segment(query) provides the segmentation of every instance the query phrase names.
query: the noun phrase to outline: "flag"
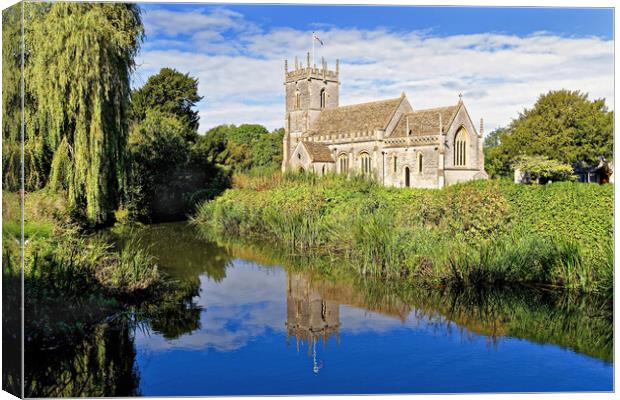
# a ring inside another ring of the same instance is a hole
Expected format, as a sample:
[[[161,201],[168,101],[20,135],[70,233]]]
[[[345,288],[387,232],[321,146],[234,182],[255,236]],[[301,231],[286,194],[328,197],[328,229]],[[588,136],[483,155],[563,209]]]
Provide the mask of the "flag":
[[[324,45],[323,41],[313,32],[313,39],[318,40],[322,46]]]

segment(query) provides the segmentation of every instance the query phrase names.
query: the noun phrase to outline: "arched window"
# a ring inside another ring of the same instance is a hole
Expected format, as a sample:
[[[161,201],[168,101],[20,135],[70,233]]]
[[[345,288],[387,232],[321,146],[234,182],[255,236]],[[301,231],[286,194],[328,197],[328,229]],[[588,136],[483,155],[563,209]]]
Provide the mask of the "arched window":
[[[454,166],[465,166],[467,163],[467,143],[468,135],[465,129],[461,127],[457,133],[455,137],[454,146]]]
[[[420,153],[418,155],[418,172],[420,175],[423,171],[423,155],[424,154]]]
[[[370,155],[367,153],[361,153],[360,157],[361,163],[361,171],[363,175],[370,175],[372,170],[372,164]]]
[[[392,168],[394,175],[397,171],[397,157],[395,154],[393,157],[393,170]]]
[[[326,93],[325,89],[322,89],[320,93],[320,108],[323,109],[326,107]]]
[[[348,173],[349,165],[349,159],[348,154],[342,154],[338,157],[338,161],[339,171],[342,174],[346,174]]]
[[[300,109],[301,107],[301,94],[299,90],[296,90],[295,95],[295,107],[296,109]]]
[[[409,167],[405,167],[404,171],[405,177],[405,187],[410,187],[410,171]]]

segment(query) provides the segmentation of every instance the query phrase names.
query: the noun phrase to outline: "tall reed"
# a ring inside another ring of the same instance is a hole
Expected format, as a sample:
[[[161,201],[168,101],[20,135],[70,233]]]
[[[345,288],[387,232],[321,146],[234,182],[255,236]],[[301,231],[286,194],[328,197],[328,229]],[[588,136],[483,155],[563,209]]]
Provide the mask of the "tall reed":
[[[603,187],[585,188],[576,183],[558,186],[516,188],[512,184],[482,181],[456,185],[439,190],[385,188],[359,177],[346,178],[333,174],[322,177],[312,174],[286,174],[273,179],[281,183],[274,187],[258,190],[252,185],[229,190],[217,199],[202,204],[193,220],[198,226],[207,227],[215,235],[264,240],[285,245],[292,253],[318,253],[334,255],[349,260],[362,275],[415,280],[435,284],[448,284],[462,286],[511,282],[515,283],[542,284],[579,290],[607,292],[613,277],[613,257],[612,236],[613,220],[612,191]],[[556,200],[571,198],[566,191],[588,197],[579,202]],[[581,225],[567,225],[566,216],[580,218]],[[521,209],[536,213],[536,218]],[[598,202],[591,201],[588,196],[597,198]]]

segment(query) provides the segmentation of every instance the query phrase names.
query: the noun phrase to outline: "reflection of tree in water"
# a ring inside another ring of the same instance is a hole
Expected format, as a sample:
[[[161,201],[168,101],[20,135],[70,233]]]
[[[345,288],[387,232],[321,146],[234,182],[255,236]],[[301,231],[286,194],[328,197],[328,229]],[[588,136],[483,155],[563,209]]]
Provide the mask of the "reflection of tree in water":
[[[2,359],[3,363],[2,378],[2,389],[16,396],[21,397],[21,364],[22,359],[21,348],[22,339],[21,300],[21,282],[19,274],[18,252],[18,248],[14,243],[8,243],[16,238],[8,236],[3,236],[3,249],[2,266],[3,270],[2,279],[2,330]]]
[[[139,376],[134,367],[135,356],[134,329],[148,329],[161,334],[168,340],[199,329],[201,308],[194,303],[194,298],[199,294],[201,273],[216,281],[224,280],[231,257],[224,250],[199,238],[187,224],[162,224],[116,234],[112,237],[120,243],[130,235],[139,235],[143,245],[147,246],[156,258],[161,269],[169,278],[164,289],[156,301],[142,303],[110,321],[93,326],[78,326],[85,315],[78,313],[73,317],[57,310],[45,312],[49,317],[45,324],[55,327],[69,325],[67,331],[58,330],[51,336],[42,331],[32,335],[33,340],[26,344],[26,396],[41,397],[70,397],[133,396],[138,395]],[[32,309],[28,316],[39,315],[42,311]],[[83,304],[79,309],[87,308],[88,304]]]
[[[118,232],[113,235],[115,240],[121,243],[132,235],[138,237],[143,245],[149,249],[150,254],[154,256],[160,269],[173,278],[182,281],[197,281],[200,275],[205,274],[216,282],[222,281],[226,276],[226,270],[230,265],[232,258],[224,248],[202,238],[191,224],[183,222],[150,225],[139,229],[134,229]]]
[[[139,376],[134,368],[135,350],[131,325],[128,320],[98,324],[91,333],[76,341],[66,342],[61,346],[41,348],[37,343],[27,343],[25,358],[26,363],[25,390],[26,397],[73,397],[134,396],[139,395],[138,390]]]
[[[136,317],[146,328],[161,334],[166,340],[174,339],[184,334],[200,329],[200,315],[202,308],[193,302],[193,298],[198,295],[200,286],[197,279],[194,281],[176,281],[169,285],[170,287],[157,302],[143,304],[135,310]]]
[[[200,276],[204,274],[210,279],[220,283],[226,276],[226,270],[231,264],[232,257],[222,248],[201,238],[192,226],[186,223],[167,223],[147,226],[142,229],[125,232],[121,232],[116,239],[122,242],[130,235],[136,235],[156,259],[161,271],[168,275],[170,283],[170,289],[165,291],[163,297],[157,303],[145,304],[137,309],[136,314],[139,320],[146,322],[149,328],[155,332],[160,333],[168,340],[176,338],[184,334],[200,329],[200,314],[202,309],[193,302],[193,298],[199,295],[200,287]]]
[[[466,328],[467,332],[487,336],[491,342],[495,342],[498,338],[507,336],[520,338],[539,343],[549,343],[569,348],[581,353],[607,361],[613,361],[613,311],[611,302],[607,299],[592,295],[586,296],[558,291],[544,291],[539,289],[519,287],[497,288],[473,289],[399,289],[399,295],[416,309],[416,318],[425,318],[429,321],[444,326],[453,322],[458,328]],[[437,320],[436,316],[441,316],[441,321]]]

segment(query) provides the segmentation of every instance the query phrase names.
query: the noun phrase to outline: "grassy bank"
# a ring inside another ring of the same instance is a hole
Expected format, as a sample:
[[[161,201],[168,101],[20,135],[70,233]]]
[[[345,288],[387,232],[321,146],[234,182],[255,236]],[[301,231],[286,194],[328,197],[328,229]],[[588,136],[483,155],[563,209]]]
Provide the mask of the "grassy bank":
[[[613,282],[613,187],[570,183],[558,183],[542,186],[515,185],[509,182],[487,181],[470,182],[436,190],[386,188],[360,179],[347,180],[337,176],[320,178],[312,175],[273,176],[269,177],[236,177],[235,187],[218,198],[200,206],[194,222],[210,233],[252,240],[266,240],[276,243],[297,254],[326,254],[349,263],[362,274],[436,285],[467,286],[506,283],[546,285],[611,294]]]
[[[81,230],[71,224],[63,201],[53,193],[43,191],[26,194],[24,231],[25,241],[24,254],[25,328],[26,340],[53,341],[60,336],[79,334],[89,323],[96,322],[117,311],[123,310],[123,305],[141,301],[157,293],[163,284],[163,279],[154,260],[139,242],[132,241],[119,248],[115,248],[94,233]],[[15,292],[19,299],[20,279],[19,235],[20,231],[19,198],[16,193],[3,192],[3,274],[4,288]]]

